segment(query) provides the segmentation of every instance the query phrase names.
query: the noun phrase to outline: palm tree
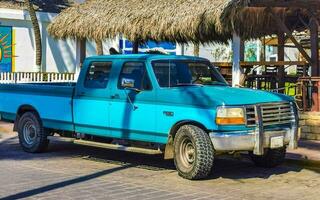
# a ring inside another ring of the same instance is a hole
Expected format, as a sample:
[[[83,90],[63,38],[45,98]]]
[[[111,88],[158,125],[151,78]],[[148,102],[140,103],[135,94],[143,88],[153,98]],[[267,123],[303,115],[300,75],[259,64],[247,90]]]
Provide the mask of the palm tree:
[[[103,55],[103,41],[99,40],[98,40],[95,41],[96,45],[96,54],[99,55]]]
[[[39,24],[33,4],[31,1],[32,0],[25,0],[29,13],[33,28],[34,33],[36,52],[35,50],[36,56],[35,70],[38,72],[42,71],[41,70],[42,58],[42,48],[41,35],[40,31]]]

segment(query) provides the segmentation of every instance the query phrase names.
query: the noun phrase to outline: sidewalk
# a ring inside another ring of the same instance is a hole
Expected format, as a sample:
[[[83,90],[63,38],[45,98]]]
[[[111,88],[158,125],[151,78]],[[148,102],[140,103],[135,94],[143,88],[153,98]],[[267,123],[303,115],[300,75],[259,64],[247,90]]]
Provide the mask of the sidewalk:
[[[303,164],[308,165],[316,165],[320,167],[320,141],[312,140],[300,140],[299,143],[299,148],[295,150],[288,151],[286,158],[287,158],[287,161],[295,163]]]
[[[2,136],[2,135],[6,133],[12,133],[13,131],[13,124],[0,121],[0,140]]]

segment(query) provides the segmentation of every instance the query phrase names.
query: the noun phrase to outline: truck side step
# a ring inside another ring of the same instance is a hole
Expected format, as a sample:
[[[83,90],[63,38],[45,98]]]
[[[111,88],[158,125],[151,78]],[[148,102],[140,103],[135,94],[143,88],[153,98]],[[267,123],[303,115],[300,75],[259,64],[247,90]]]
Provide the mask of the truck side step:
[[[73,142],[74,144],[90,146],[95,147],[110,149],[115,150],[126,151],[130,152],[147,154],[152,155],[162,154],[163,152],[160,150],[149,149],[137,147],[129,147],[121,145],[116,144],[112,144],[97,142],[85,140],[74,140]]]

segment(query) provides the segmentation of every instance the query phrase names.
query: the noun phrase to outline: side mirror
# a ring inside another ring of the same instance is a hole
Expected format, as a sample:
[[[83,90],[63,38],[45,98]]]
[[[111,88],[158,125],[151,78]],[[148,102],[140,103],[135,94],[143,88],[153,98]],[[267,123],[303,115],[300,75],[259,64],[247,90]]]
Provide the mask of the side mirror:
[[[141,91],[140,89],[134,87],[135,80],[134,79],[130,79],[124,78],[121,80],[121,87],[125,89],[125,90],[129,90],[134,91],[138,93],[142,92]]]
[[[121,87],[126,88],[134,88],[134,86],[135,80],[133,79],[122,78],[121,83]]]

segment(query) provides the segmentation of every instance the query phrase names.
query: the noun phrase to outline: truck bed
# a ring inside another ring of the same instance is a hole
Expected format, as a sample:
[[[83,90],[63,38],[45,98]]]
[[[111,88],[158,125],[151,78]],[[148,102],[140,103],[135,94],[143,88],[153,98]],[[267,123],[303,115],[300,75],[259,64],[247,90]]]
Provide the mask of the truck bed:
[[[0,110],[1,118],[7,120],[13,121],[16,117],[16,114],[21,106],[30,106],[37,110],[39,115],[43,122],[44,127],[49,128],[64,130],[73,131],[72,103],[72,99],[75,87],[75,83],[39,83],[33,84],[0,84]]]

